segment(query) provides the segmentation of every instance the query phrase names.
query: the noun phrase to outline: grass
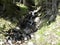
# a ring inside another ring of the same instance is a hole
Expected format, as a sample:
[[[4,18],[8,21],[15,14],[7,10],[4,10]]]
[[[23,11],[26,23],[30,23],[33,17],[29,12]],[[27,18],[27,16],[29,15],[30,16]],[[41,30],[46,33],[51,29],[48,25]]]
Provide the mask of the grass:
[[[21,10],[20,11],[20,15],[26,15],[28,11],[28,7],[23,4],[18,4],[17,2],[17,6],[19,6]]]
[[[40,42],[37,45],[60,45],[60,16],[57,16],[56,21],[47,26],[44,26],[34,34],[35,34],[40,36],[40,38],[37,38],[36,42]],[[49,42],[50,41],[50,42]],[[40,43],[41,42],[41,43]]]

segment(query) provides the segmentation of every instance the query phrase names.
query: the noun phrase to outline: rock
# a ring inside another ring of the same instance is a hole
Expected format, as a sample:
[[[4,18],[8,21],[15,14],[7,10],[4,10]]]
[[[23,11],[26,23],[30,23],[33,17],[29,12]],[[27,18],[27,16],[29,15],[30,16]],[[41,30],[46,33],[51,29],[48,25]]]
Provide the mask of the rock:
[[[30,43],[29,41],[27,45],[34,45],[33,42],[30,41]]]
[[[20,30],[20,27],[16,27],[16,29]]]

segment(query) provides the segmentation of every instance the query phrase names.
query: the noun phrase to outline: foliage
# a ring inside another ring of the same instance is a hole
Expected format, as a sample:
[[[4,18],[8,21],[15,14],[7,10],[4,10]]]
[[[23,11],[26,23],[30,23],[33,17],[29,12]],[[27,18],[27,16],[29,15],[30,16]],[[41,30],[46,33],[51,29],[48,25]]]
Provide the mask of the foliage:
[[[60,20],[59,19],[60,17],[59,16],[57,17],[58,19],[57,20],[55,20],[57,15],[57,11],[59,10],[57,9],[58,7],[55,6],[59,6],[57,5],[58,2],[57,2],[57,0],[55,0],[53,1],[54,3],[51,2],[51,0],[47,1],[46,0],[43,0],[41,1],[41,0],[25,0],[26,2],[25,4],[21,4],[21,3],[13,3],[13,1],[12,0],[0,0],[0,7],[2,7],[1,9],[3,9],[0,12],[2,12],[2,13],[0,13],[1,16],[0,16],[0,31],[7,31],[11,29],[14,28],[18,25],[20,26],[21,24],[20,24],[23,20],[25,20],[25,17],[31,11],[37,10],[39,7],[42,7],[36,12],[37,17],[41,17],[39,18],[40,19],[41,25],[39,25],[40,26],[40,29],[35,33],[36,35],[40,35],[40,37],[38,37],[38,39],[35,39],[40,41],[37,41],[37,43],[39,43],[40,44],[41,43],[41,45],[50,45],[51,44],[52,45],[51,41],[50,43],[47,43],[48,42],[48,39],[52,39],[52,41],[55,39],[57,41],[57,39],[54,38],[55,37],[55,35],[53,35],[54,33],[57,35],[60,36],[60,32],[58,32],[60,28],[59,26],[59,23],[58,23]],[[34,40],[31,41],[36,42]],[[58,25],[57,27],[54,26]],[[21,31],[24,31],[24,30],[21,30]],[[49,3],[51,3],[50,5]],[[55,21],[54,23],[53,21]],[[52,24],[51,22],[53,22]],[[24,34],[25,32],[23,32]],[[50,38],[48,38],[50,36]],[[32,29],[30,30],[31,31]],[[56,37],[59,38],[59,37]],[[59,45],[60,43],[58,44]],[[48,2],[50,2],[48,3]],[[55,7],[53,8],[53,7]],[[26,18],[26,19],[28,19]],[[23,22],[23,23],[25,23]],[[25,24],[25,25],[27,25]],[[51,24],[49,25],[49,24]],[[36,37],[37,38],[37,36]],[[53,37],[51,38],[51,37]],[[43,43],[45,43],[43,44]],[[56,1],[56,2],[55,1]],[[5,7],[4,7],[5,6]],[[57,23],[56,23],[57,22]],[[18,23],[19,23],[19,24]],[[58,30],[58,31],[57,31]],[[34,33],[34,32],[33,32]],[[48,33],[49,32],[49,33]],[[48,39],[47,38],[48,38]],[[54,38],[54,39],[53,38]],[[58,39],[59,40],[59,39]],[[59,42],[59,41],[58,41]]]

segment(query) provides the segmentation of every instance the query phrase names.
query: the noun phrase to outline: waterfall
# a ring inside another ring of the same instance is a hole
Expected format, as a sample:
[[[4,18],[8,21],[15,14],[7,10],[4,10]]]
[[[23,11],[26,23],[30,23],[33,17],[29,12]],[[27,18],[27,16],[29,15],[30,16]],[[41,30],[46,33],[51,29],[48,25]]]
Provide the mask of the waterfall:
[[[37,31],[37,27],[36,28],[37,24],[40,24],[38,22],[40,22],[40,18],[34,14],[38,12],[40,8],[38,8],[37,10],[32,11],[28,12],[27,16],[23,19],[23,21],[21,22],[21,24],[19,23],[19,26],[14,27],[16,28],[10,29],[10,31],[7,32],[7,36],[9,36],[9,38],[7,38],[9,44],[12,45],[12,41],[14,41],[15,40],[17,42],[21,41],[21,43],[25,41],[26,42],[27,41],[30,39],[34,36],[31,35],[33,33]],[[31,43],[31,45],[34,45]],[[9,38],[11,38],[10,40]],[[11,40],[12,39],[12,40]]]

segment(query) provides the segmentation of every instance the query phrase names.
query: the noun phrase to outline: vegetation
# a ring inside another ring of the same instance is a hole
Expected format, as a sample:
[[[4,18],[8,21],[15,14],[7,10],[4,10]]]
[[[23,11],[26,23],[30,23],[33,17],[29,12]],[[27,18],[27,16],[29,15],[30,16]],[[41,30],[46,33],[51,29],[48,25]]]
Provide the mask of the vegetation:
[[[59,43],[60,39],[60,22],[59,24],[60,20],[60,0],[0,0],[0,38],[3,42],[7,36],[8,37],[8,41],[11,37],[13,41],[15,38],[16,43],[18,41],[22,41],[20,42],[24,45],[28,45],[30,41],[31,42],[34,44],[39,45],[60,45],[60,41]],[[27,41],[26,40],[29,42],[26,44],[23,43]],[[25,39],[26,37],[27,39]],[[17,43],[16,45],[18,45]],[[12,36],[13,35],[15,36]],[[32,35],[34,36],[31,36]]]

